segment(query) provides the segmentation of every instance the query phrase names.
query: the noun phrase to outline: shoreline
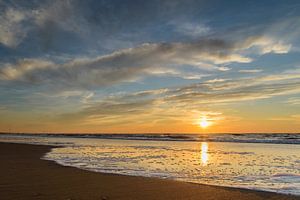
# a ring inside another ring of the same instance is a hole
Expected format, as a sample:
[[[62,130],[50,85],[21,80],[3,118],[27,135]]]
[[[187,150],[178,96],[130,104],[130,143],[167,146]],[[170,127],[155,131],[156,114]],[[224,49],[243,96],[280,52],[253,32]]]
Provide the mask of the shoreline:
[[[270,192],[219,186],[214,186],[202,184],[182,182],[173,180],[156,178],[103,173],[84,170],[77,168],[60,165],[54,161],[40,159],[53,148],[60,148],[53,146],[26,144],[4,143],[0,142],[1,175],[0,184],[0,196],[2,200],[21,199],[112,199],[162,199],[166,200],[170,199],[208,199],[225,200],[234,199],[245,200],[280,199],[293,200],[300,199],[299,196],[281,194]]]

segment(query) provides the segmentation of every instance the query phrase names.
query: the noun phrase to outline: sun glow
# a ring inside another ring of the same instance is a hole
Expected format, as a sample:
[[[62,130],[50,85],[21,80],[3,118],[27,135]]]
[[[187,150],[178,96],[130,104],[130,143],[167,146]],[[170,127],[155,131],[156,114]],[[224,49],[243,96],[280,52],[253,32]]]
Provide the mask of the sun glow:
[[[202,128],[206,128],[212,124],[213,123],[208,120],[207,119],[206,117],[202,117],[202,119],[201,119],[199,124]]]

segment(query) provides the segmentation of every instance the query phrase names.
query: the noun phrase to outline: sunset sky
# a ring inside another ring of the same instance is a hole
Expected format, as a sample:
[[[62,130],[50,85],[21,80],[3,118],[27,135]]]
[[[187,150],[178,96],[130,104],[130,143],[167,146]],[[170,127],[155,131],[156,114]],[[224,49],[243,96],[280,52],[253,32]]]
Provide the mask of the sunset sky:
[[[253,1],[184,0],[138,1],[116,0],[87,0],[11,1],[0,0],[0,132],[23,132],[124,133],[192,133],[300,132],[300,1],[285,0]]]

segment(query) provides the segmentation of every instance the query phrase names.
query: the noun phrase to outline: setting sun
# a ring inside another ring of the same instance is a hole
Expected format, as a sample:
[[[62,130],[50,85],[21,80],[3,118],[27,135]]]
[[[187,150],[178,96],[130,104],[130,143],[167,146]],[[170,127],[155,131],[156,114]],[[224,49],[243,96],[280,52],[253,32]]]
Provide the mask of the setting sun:
[[[199,124],[202,128],[206,128],[211,125],[211,122],[207,120],[207,118],[206,117],[202,117],[202,118]]]

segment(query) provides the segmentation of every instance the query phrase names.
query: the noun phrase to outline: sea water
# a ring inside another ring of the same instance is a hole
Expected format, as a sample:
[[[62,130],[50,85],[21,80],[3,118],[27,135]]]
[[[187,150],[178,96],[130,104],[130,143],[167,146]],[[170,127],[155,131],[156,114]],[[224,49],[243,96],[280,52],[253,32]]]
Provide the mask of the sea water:
[[[74,135],[70,136],[62,135],[57,136],[49,135],[0,135],[0,141],[24,143],[52,145],[59,146],[59,148],[54,148],[42,158],[54,161],[62,165],[75,167],[86,170],[98,172],[150,177],[167,178],[181,181],[213,185],[225,186],[290,194],[300,195],[300,136],[290,134],[271,135],[245,134],[233,135],[222,135],[158,135]]]

